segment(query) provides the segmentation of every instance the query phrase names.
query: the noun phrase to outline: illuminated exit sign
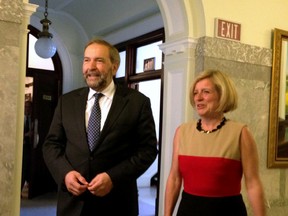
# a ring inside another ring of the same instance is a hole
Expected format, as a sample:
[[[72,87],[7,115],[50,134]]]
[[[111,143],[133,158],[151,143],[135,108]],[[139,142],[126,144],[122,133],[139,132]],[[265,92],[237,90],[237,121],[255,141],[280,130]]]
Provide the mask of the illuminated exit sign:
[[[216,37],[240,41],[241,31],[241,24],[215,18],[215,33]]]

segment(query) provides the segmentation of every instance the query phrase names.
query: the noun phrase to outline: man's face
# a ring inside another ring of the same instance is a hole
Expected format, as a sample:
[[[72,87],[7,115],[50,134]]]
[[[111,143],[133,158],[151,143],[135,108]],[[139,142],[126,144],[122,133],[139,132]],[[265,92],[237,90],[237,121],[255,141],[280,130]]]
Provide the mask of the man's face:
[[[109,50],[106,46],[99,44],[94,43],[94,44],[89,45],[85,50],[82,70],[84,78],[85,79],[88,86],[93,89],[97,91],[101,91],[107,87],[111,82],[118,69],[118,65],[111,62],[109,54]]]

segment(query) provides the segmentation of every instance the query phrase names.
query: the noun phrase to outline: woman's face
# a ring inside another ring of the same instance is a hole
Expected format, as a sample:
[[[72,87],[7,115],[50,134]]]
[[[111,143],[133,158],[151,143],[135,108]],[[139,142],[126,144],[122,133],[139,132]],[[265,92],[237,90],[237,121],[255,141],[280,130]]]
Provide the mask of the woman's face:
[[[200,80],[197,84],[196,82],[195,88],[193,94],[194,94],[193,99],[194,97],[195,108],[197,112],[200,117],[209,117],[214,116],[219,105],[220,96],[218,92],[216,90],[215,86],[209,78],[205,78],[207,79]]]

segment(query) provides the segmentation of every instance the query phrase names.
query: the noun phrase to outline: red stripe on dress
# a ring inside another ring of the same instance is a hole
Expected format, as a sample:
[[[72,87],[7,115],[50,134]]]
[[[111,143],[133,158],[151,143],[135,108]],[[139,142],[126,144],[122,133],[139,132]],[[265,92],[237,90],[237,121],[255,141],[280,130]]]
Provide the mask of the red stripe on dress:
[[[211,157],[197,157],[193,156],[179,155],[179,167],[182,177],[183,177],[184,191],[190,194],[201,196],[214,197],[218,197],[239,195],[241,190],[242,167],[241,162],[236,160],[223,158]]]

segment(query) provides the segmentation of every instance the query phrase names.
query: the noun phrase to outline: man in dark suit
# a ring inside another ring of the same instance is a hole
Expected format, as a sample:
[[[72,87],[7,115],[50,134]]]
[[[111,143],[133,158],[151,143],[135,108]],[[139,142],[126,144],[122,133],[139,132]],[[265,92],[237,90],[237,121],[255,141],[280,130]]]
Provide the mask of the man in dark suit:
[[[149,98],[134,90],[115,85],[113,79],[119,67],[120,59],[117,49],[103,40],[97,39],[89,42],[84,49],[83,75],[88,87],[75,90],[60,97],[46,140],[43,145],[44,159],[55,180],[59,184],[58,193],[57,216],[90,216],[99,215],[112,216],[117,215],[134,216],[138,215],[138,196],[136,179],[149,168],[157,156],[157,142],[154,123]],[[99,103],[101,110],[101,130],[100,137],[94,150],[89,149],[87,135],[87,128],[92,108],[95,100],[93,96],[96,93],[102,93]]]

